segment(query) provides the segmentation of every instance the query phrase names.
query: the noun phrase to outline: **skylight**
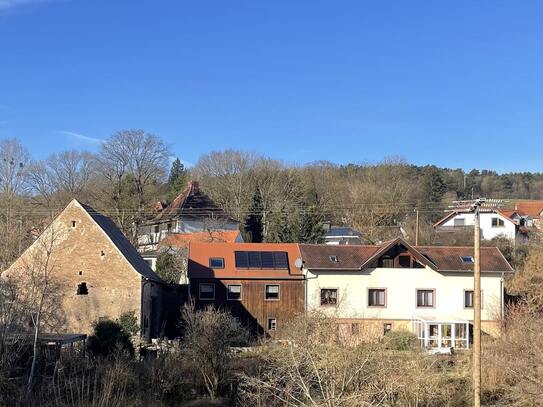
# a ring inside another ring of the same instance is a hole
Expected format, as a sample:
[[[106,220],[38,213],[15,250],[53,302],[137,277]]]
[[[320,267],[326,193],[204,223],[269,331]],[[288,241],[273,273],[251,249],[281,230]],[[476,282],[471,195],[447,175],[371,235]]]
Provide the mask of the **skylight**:
[[[474,263],[474,259],[473,256],[460,256],[461,259],[463,263],[468,264],[472,264]]]

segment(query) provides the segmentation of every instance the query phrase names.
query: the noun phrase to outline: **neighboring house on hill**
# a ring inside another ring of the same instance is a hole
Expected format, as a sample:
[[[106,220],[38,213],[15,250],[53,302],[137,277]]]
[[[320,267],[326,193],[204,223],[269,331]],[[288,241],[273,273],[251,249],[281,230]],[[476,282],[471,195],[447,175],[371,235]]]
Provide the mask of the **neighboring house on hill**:
[[[518,201],[516,204],[515,209],[520,212],[532,218],[534,226],[539,229],[543,229],[543,200],[535,200],[531,201]]]
[[[331,245],[346,245],[361,244],[362,242],[360,233],[349,227],[344,227],[332,226],[327,229],[324,239],[326,244]]]
[[[287,321],[297,314],[304,313],[304,276],[301,269],[301,257],[298,244],[234,243],[206,243],[190,242],[189,247],[189,257],[188,270],[191,296],[198,307],[204,307],[211,304],[217,307],[229,309],[233,315],[247,324],[253,332],[264,333],[272,336],[276,330],[282,329]]]
[[[514,210],[483,208],[480,213],[480,219],[481,237],[485,240],[491,240],[495,238],[502,237],[514,242],[522,242],[527,240],[529,231],[533,226],[532,218],[519,211]],[[433,225],[435,229],[441,232],[451,232],[460,231],[473,228],[475,221],[475,214],[468,209],[459,208],[452,211]]]
[[[471,326],[473,315],[473,247],[413,247],[402,239],[397,239],[375,246],[350,246],[300,245],[306,279],[307,309],[320,311],[338,319],[343,335],[364,335],[368,337],[379,337],[391,330],[405,329],[413,332],[417,335],[422,346],[428,348],[469,348],[472,339]],[[484,246],[481,250],[482,288],[482,331],[492,335],[499,334],[499,322],[503,314],[504,294],[503,283],[505,274],[514,273],[512,268],[497,248]]]
[[[239,222],[233,219],[213,202],[207,195],[200,190],[198,181],[191,181],[183,192],[173,200],[171,204],[167,206],[159,202],[155,207],[157,214],[155,218],[139,226],[138,231],[138,251],[143,252],[156,250],[160,242],[168,235],[179,233],[183,234],[213,231],[239,230]]]
[[[47,227],[33,243],[1,276],[17,282],[27,282],[32,268],[39,273],[44,271],[36,270],[37,258],[43,259],[47,251],[51,252],[49,264],[51,282],[55,287],[55,294],[59,299],[58,308],[63,320],[58,332],[90,334],[93,330],[93,324],[104,319],[114,320],[124,313],[134,312],[138,319],[142,337],[148,340],[159,335],[161,325],[163,282],[151,269],[136,250],[117,227],[112,220],[74,199]]]

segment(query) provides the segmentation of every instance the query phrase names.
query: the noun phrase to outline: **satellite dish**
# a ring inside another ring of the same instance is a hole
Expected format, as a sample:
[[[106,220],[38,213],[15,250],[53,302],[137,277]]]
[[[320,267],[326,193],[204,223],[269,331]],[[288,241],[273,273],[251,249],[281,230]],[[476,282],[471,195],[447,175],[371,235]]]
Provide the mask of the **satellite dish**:
[[[303,266],[303,262],[301,258],[297,258],[294,263],[297,268],[301,269]]]

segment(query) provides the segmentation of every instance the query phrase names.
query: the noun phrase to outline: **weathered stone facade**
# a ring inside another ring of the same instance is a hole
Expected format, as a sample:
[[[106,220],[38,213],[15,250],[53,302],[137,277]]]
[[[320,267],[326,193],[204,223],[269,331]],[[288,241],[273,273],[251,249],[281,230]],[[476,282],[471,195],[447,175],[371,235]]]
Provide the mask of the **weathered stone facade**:
[[[5,273],[9,278],[22,278],[23,273],[27,272],[39,253],[44,251],[49,244],[52,248],[50,259],[50,278],[55,285],[62,303],[58,304],[60,312],[64,313],[64,322],[59,331],[69,333],[92,333],[93,324],[103,318],[114,319],[127,312],[134,312],[143,331],[145,325],[147,332],[142,332],[142,336],[151,336],[150,330],[153,325],[160,325],[161,289],[161,281],[150,269],[110,220],[74,199],[37,240]],[[155,309],[142,309],[143,304],[154,305]]]

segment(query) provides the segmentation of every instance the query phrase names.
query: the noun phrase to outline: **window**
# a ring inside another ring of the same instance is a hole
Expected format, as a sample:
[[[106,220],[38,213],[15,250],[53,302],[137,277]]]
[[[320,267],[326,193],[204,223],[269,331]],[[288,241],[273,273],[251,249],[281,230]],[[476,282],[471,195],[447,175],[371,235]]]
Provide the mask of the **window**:
[[[85,282],[81,282],[83,283],[78,284],[77,293],[77,295],[88,295],[88,290],[87,286]]]
[[[386,268],[394,268],[394,259],[390,257],[382,257],[379,261],[379,267]]]
[[[263,269],[289,269],[288,260],[288,252],[270,252],[248,251],[235,251],[235,262],[236,268]]]
[[[280,289],[279,285],[266,285],[265,288],[265,300],[279,300]]]
[[[453,222],[455,227],[465,226],[465,218],[455,218]]]
[[[333,255],[329,256],[330,261],[333,262],[337,262],[335,263],[339,262],[339,260],[337,256],[336,255]]]
[[[199,288],[199,299],[202,300],[214,300],[215,296],[215,285],[212,283],[200,283]]]
[[[385,335],[392,330],[392,324],[390,323],[385,323],[383,326],[383,334]]]
[[[72,227],[75,228],[76,226],[76,221],[72,221]]]
[[[241,285],[228,285],[227,288],[227,299],[230,300],[241,300]]]
[[[224,258],[210,258],[209,261],[209,267],[213,269],[223,269],[224,267]]]
[[[460,256],[462,262],[466,264],[472,264],[474,263],[474,259],[473,256]]]
[[[275,331],[277,327],[277,323],[276,318],[270,318],[269,317],[267,326],[269,331]]]
[[[431,289],[419,289],[416,291],[417,297],[417,307],[420,308],[431,308],[435,306],[435,290]]]
[[[82,271],[79,271],[79,276],[80,276],[84,273]]]
[[[407,255],[400,255],[398,258],[398,262],[400,267],[403,268],[411,268],[411,256]]]
[[[504,220],[500,218],[497,217],[493,217],[491,221],[492,228],[493,227],[504,227],[505,225]]]
[[[168,223],[167,226],[167,231],[170,232],[171,232],[172,228],[172,223]]]
[[[156,234],[160,232],[160,227],[161,226],[157,225],[155,226],[154,227],[154,233]]]
[[[474,306],[474,291],[472,290],[464,290],[464,308],[473,308]],[[481,290],[481,308],[483,308],[483,293]]]
[[[385,307],[386,305],[386,289],[382,289],[378,288],[380,289],[369,289],[368,292],[368,306],[373,307]]]
[[[152,259],[144,259],[145,261],[152,270],[153,267],[153,263]]]
[[[326,288],[322,289],[321,290],[321,305],[337,305],[338,293],[338,289]]]

